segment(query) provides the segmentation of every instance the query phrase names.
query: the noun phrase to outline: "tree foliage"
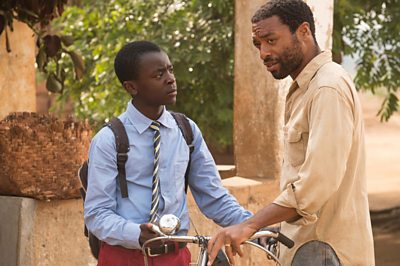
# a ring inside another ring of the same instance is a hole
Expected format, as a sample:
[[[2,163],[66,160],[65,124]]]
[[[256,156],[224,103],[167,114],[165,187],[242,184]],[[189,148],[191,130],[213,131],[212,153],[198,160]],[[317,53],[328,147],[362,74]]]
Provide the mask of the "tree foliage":
[[[67,99],[72,99],[77,116],[101,123],[111,117],[123,112],[129,99],[114,75],[113,60],[118,50],[129,41],[146,39],[156,42],[167,51],[174,65],[179,91],[177,104],[173,109],[183,112],[195,120],[202,129],[208,141],[214,146],[223,147],[232,143],[233,85],[233,51],[234,0],[146,0],[113,0],[107,1],[81,0],[67,1],[75,5],[69,6],[64,11],[66,0],[47,1],[43,0],[3,0],[0,4],[0,34],[5,32],[8,51],[13,46],[8,43],[7,26],[11,31],[13,18],[28,24],[39,35],[37,60],[37,68],[44,72],[47,79],[47,88],[53,92],[60,92],[59,97],[61,106]],[[398,90],[400,83],[399,75],[400,69],[400,41],[398,17],[400,13],[400,0],[334,0],[334,45],[333,50],[336,60],[340,62],[341,55],[351,55],[359,58],[355,80],[358,88],[375,93],[379,90],[384,92],[385,99],[379,112],[382,120],[388,120],[393,113],[399,110]],[[49,22],[62,13],[62,17],[49,27]]]
[[[13,31],[13,24],[14,18],[18,20],[25,23],[40,35],[42,30],[56,17],[62,13],[67,0],[52,0],[54,1],[38,0],[33,1],[31,0],[2,0],[0,3],[0,35],[5,32],[6,47],[7,51],[11,52],[11,46],[9,42],[8,35],[8,29]]]
[[[68,54],[74,64],[76,76],[80,78],[84,71],[83,63],[79,55],[73,51],[64,49],[72,43],[72,39],[69,37],[55,34],[50,24],[52,20],[60,16],[63,12],[67,0],[54,0],[50,1],[42,0],[2,0],[0,3],[0,36],[4,31],[7,52],[12,52],[12,45],[9,40],[8,32],[14,30],[13,23],[15,19],[27,24],[34,32],[37,36],[37,41],[38,53],[36,59],[38,69],[46,74],[47,78],[46,86],[49,91],[54,92],[62,93],[64,88],[65,71],[59,66],[58,61],[63,54]],[[49,63],[54,65],[54,67],[47,67]],[[48,69],[53,70],[48,73]]]
[[[233,70],[233,1],[219,0],[210,1],[192,0],[150,0],[146,1],[132,0],[120,0],[104,1],[84,0],[81,5],[68,7],[61,18],[56,24],[65,36],[73,36],[74,42],[70,49],[79,51],[84,60],[86,72],[79,83],[70,75],[65,77],[64,86],[68,89],[59,97],[63,99],[72,98],[75,105],[75,111],[78,116],[98,121],[103,121],[124,111],[130,97],[124,90],[116,78],[113,68],[113,60],[119,49],[128,42],[136,40],[150,40],[160,45],[168,54],[173,64],[178,86],[178,103],[172,108],[186,114],[198,123],[209,142],[216,146],[222,147],[231,143],[232,134]],[[63,71],[72,72],[74,65],[63,55],[59,61]]]
[[[400,34],[400,25],[399,21],[400,11],[400,0],[335,0],[334,27],[334,52],[338,53],[342,52],[346,55],[352,55],[358,57],[355,81],[357,85],[360,89],[370,91],[375,94],[378,89],[384,92],[384,100],[378,114],[381,116],[381,120],[387,121],[394,112],[399,111],[399,101],[397,92],[400,87]]]

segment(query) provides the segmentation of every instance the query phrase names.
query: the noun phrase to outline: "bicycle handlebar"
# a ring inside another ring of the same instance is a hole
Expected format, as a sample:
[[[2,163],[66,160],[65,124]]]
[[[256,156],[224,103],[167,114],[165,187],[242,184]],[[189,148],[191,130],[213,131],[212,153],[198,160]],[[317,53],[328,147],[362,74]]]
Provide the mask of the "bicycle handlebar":
[[[183,242],[187,243],[202,244],[204,240],[205,241],[208,241],[212,238],[209,236],[190,236],[168,235],[163,235],[146,241],[142,248],[143,252],[147,244],[157,241],[170,241]],[[246,243],[257,238],[270,237],[274,238],[289,248],[291,248],[294,246],[294,242],[283,234],[279,232],[275,232],[269,231],[265,230],[267,231],[259,231],[249,238],[249,240],[244,242]]]
[[[278,231],[278,235],[276,239],[287,247],[290,248],[292,248],[294,245],[294,241],[287,237],[283,234],[279,232]]]
[[[274,238],[278,241],[282,243],[284,245],[289,248],[292,248],[294,245],[294,241],[287,237],[283,234],[279,232],[274,232],[267,230],[263,231],[259,231],[254,234],[249,240],[253,240],[259,238],[266,237],[270,237]]]
[[[157,241],[167,242],[168,241],[189,243],[196,244],[202,247],[203,253],[206,257],[207,242],[212,238],[209,236],[204,236],[200,235],[194,236],[190,236],[168,235],[162,234],[161,236],[148,240],[144,243],[142,247],[142,251],[145,257],[145,265],[148,265],[146,248],[148,244]],[[264,231],[258,231],[246,241],[241,244],[249,244],[266,252],[269,256],[275,260],[278,265],[280,265],[278,258],[270,251],[264,247],[251,241],[258,238],[273,238],[280,242],[289,248],[291,248],[294,246],[294,242],[281,233],[266,230]],[[205,265],[203,261],[203,263],[198,265]]]

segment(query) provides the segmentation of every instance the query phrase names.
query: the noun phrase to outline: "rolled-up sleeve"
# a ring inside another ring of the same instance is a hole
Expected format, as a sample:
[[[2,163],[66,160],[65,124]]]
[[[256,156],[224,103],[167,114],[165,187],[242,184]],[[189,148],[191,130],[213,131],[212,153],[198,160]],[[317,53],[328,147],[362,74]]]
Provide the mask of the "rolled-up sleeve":
[[[304,161],[299,167],[298,176],[294,179],[295,181],[288,184],[274,201],[275,204],[290,208],[295,208],[302,218],[292,223],[305,225],[316,222],[318,218],[318,212],[321,208],[338,189],[345,174],[348,156],[350,152],[353,135],[353,128],[354,122],[353,111],[346,97],[334,88],[326,87],[321,87],[315,94],[311,102],[308,116],[309,120],[308,144],[305,150]]]

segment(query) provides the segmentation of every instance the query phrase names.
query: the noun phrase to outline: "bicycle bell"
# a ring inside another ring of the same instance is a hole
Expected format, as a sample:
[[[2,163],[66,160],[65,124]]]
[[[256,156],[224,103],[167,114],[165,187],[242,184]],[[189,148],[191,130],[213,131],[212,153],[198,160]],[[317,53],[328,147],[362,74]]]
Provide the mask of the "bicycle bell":
[[[167,235],[171,235],[177,232],[180,228],[181,223],[180,222],[179,218],[172,214],[166,214],[161,217],[159,221],[159,227],[162,232]]]

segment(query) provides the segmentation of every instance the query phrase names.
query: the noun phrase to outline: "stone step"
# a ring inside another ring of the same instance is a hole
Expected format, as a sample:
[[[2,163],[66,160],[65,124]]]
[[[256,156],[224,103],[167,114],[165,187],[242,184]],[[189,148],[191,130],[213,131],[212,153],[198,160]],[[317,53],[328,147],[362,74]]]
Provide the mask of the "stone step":
[[[236,169],[235,165],[217,165],[217,168],[222,179],[223,179],[235,176],[236,174]]]

